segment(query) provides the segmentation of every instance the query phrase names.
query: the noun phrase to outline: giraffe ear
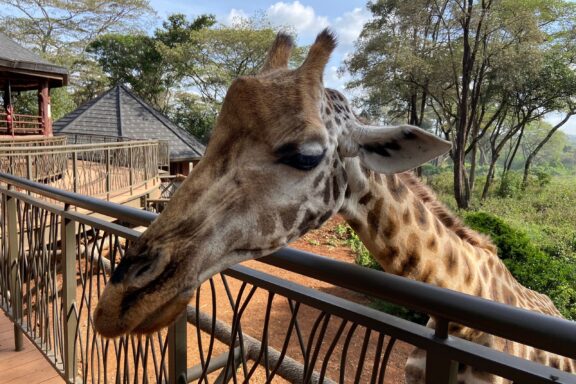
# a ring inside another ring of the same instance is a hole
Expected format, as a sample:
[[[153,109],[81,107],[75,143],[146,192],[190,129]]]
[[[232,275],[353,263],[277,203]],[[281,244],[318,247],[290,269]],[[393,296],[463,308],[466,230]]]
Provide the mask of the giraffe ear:
[[[291,36],[283,32],[279,32],[276,37],[272,46],[269,51],[265,62],[260,72],[263,73],[274,70],[274,69],[287,68],[291,53],[294,45],[293,40]]]
[[[322,82],[323,72],[332,52],[335,48],[337,44],[336,37],[330,29],[326,28],[318,35],[313,45],[312,45],[304,62],[298,70],[300,72]]]
[[[357,148],[356,154],[365,166],[379,173],[388,174],[400,173],[414,168],[427,162],[449,151],[451,147],[451,143],[417,127],[408,125],[383,127],[366,126],[358,124],[353,127],[352,134],[353,146]]]

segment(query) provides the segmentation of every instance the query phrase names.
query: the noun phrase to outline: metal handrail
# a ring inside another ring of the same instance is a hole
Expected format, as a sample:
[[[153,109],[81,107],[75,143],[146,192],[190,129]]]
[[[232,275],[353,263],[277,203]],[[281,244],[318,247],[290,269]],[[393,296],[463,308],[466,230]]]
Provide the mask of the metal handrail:
[[[135,147],[142,146],[146,146],[152,144],[157,144],[159,140],[139,140],[137,141],[131,141],[113,142],[99,143],[77,144],[55,145],[44,147],[37,146],[33,147],[26,147],[10,146],[4,147],[0,146],[0,150],[4,155],[21,154],[19,153],[28,154],[28,153],[35,154],[59,153],[77,151],[85,151],[85,150],[105,148],[106,149],[123,148],[129,146]]]
[[[141,141],[144,139],[140,139],[122,136],[116,136],[70,132],[64,132],[55,137],[68,137],[70,144],[79,144],[77,142],[92,143],[128,142]],[[169,140],[154,139],[158,141],[158,167],[169,167],[170,161],[170,151]]]
[[[15,147],[13,146],[21,147],[46,146],[65,145],[67,141],[67,137],[63,136],[59,136],[47,137],[40,138],[33,136],[32,137],[26,136],[13,136],[6,138],[0,137],[0,147]]]
[[[525,344],[564,355],[576,359],[576,323],[566,320],[506,305],[481,298],[392,275],[384,272],[372,270],[352,264],[342,262],[286,247],[272,255],[261,258],[262,262],[362,293],[412,309]],[[38,194],[99,213],[114,217],[133,224],[148,226],[158,215],[154,213],[116,204],[58,189],[0,172],[0,181],[28,190]]]
[[[0,141],[0,171],[7,172],[33,180],[53,183],[60,188],[91,195],[105,195],[106,199],[129,192],[132,196],[136,190],[139,194],[152,188],[158,183],[159,169],[158,161],[159,149],[159,142],[155,140],[66,145],[36,146],[9,146],[3,147]]]

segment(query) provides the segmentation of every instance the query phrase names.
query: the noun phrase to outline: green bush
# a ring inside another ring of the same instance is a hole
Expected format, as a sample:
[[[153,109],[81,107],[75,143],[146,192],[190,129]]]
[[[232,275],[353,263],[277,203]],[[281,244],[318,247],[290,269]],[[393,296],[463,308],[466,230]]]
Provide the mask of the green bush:
[[[340,224],[335,228],[336,233],[340,239],[344,240],[356,255],[355,260],[356,264],[369,268],[377,270],[382,270],[381,265],[377,262],[366,248],[355,232],[348,225],[344,224]]]
[[[511,197],[517,196],[522,189],[522,176],[518,173],[509,171],[504,174],[501,179],[497,191],[497,196],[502,198]]]
[[[380,265],[373,257],[361,241],[356,233],[347,224],[340,224],[335,229],[336,235],[347,243],[356,255],[355,262],[361,266],[381,271],[382,269]],[[404,319],[420,324],[425,324],[428,320],[428,316],[424,314],[378,299],[372,301],[371,306],[376,309]]]
[[[541,168],[536,168],[532,170],[532,172],[536,178],[538,186],[542,187],[546,186],[550,184],[552,179],[552,175],[545,170]]]
[[[576,319],[576,267],[573,262],[568,262],[564,259],[556,258],[544,252],[532,244],[525,233],[512,227],[496,216],[483,212],[467,213],[464,219],[467,225],[474,229],[491,237],[498,249],[498,254],[515,278],[524,286],[549,296],[563,315],[567,318]]]

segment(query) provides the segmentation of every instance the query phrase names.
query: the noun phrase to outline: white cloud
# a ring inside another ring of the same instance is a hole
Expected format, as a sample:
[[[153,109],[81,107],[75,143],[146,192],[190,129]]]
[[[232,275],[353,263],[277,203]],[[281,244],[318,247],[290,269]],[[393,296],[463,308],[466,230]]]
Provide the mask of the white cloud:
[[[232,8],[228,14],[225,18],[223,22],[226,25],[232,25],[249,18],[249,15],[244,11],[245,10]]]
[[[351,47],[360,34],[364,25],[370,19],[370,14],[367,10],[360,8],[356,8],[350,12],[347,12],[343,15],[336,18],[332,24],[333,27],[338,36],[340,42],[342,46]]]
[[[343,76],[338,73],[338,66],[333,65],[326,68],[324,76],[324,82],[327,87],[339,90],[341,91],[345,89],[345,84],[349,79],[346,73]]]
[[[362,8],[355,8],[336,17],[329,17],[317,14],[313,7],[302,3],[298,0],[290,2],[280,1],[273,4],[266,9],[266,16],[273,26],[286,27],[298,34],[299,44],[311,44],[316,36],[322,29],[329,27],[335,32],[339,43],[326,69],[325,76],[325,82],[326,86],[340,90],[344,90],[346,82],[350,80],[349,73],[339,74],[338,68],[353,49],[353,45],[360,34],[364,25],[370,18],[370,12]],[[230,25],[235,20],[250,17],[243,9],[232,9],[225,18],[224,23]]]
[[[329,25],[328,18],[323,16],[317,16],[315,10],[310,6],[306,6],[298,1],[291,2],[293,3],[278,2],[270,6],[266,13],[271,22],[275,25],[280,26],[286,26],[294,28],[297,33],[305,35],[311,33],[319,31]]]

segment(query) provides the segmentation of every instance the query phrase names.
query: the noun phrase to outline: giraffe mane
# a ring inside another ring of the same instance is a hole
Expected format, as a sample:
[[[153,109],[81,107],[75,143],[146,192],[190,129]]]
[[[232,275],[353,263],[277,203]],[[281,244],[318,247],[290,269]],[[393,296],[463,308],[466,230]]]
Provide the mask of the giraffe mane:
[[[400,179],[416,196],[420,198],[423,203],[440,222],[448,229],[452,231],[463,240],[476,247],[482,248],[494,254],[497,252],[497,248],[490,238],[469,228],[442,203],[438,199],[433,191],[429,187],[425,185],[411,172],[405,172],[397,175]]]

